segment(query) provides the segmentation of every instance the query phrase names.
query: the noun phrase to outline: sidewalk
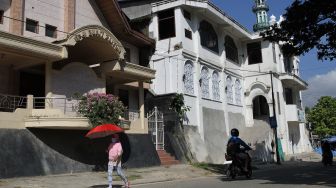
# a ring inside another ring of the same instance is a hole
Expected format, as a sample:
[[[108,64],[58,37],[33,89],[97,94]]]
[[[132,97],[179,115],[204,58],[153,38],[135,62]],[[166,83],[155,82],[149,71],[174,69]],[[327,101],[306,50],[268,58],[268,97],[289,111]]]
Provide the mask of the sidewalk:
[[[0,179],[0,188],[62,188],[103,188],[107,187],[107,172],[86,172],[84,173],[65,174],[44,176],[30,177],[15,178],[7,179]],[[193,178],[208,176],[217,176],[217,175],[208,171],[187,165],[182,164],[180,165],[175,165],[167,167],[162,166],[146,168],[129,169],[125,170],[126,173],[131,182],[131,186],[156,182],[170,181],[175,180]],[[121,187],[123,184],[118,177],[114,177],[114,184],[117,187]]]
[[[3,188],[103,188],[107,187],[107,172],[86,172],[84,173],[80,173],[66,174],[43,176],[28,177],[5,179],[0,179],[0,187]],[[146,168],[142,168],[126,169],[125,171],[131,183],[132,187],[137,185],[150,183],[196,178],[210,176],[223,176],[223,165],[209,164],[205,164],[209,170],[205,170],[201,168],[197,168],[186,164],[182,164],[165,167],[166,166],[161,166]],[[252,164],[256,171],[262,170],[282,168],[290,166],[296,166],[305,161],[314,162],[320,161],[320,157],[312,153],[300,156],[306,160],[296,160],[283,163],[283,165],[269,164]],[[123,184],[118,177],[114,177],[114,187],[120,188]]]

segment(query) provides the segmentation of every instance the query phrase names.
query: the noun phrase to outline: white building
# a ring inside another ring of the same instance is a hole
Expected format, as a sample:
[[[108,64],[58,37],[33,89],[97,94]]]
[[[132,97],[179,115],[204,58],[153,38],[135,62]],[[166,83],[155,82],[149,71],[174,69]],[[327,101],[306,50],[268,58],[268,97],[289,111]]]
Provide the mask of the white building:
[[[156,70],[156,77],[150,87],[156,95],[163,95],[171,93],[183,93],[186,105],[190,106],[191,110],[186,114],[184,125],[186,132],[186,138],[190,144],[190,148],[196,160],[201,161],[221,162],[224,160],[225,146],[228,139],[230,130],[235,127],[240,130],[242,138],[256,148],[255,157],[267,161],[272,160],[272,141],[274,137],[273,131],[270,127],[269,118],[274,116],[273,109],[274,109],[278,127],[277,132],[281,157],[309,151],[311,147],[306,132],[304,114],[301,102],[301,90],[307,89],[307,84],[299,77],[299,59],[295,57],[284,57],[281,53],[278,44],[265,41],[260,37],[258,32],[250,32],[220,9],[208,1],[190,0],[180,0],[148,1],[119,1],[123,11],[129,18],[132,26],[141,30],[156,41],[156,49],[150,64],[151,68]],[[257,5],[253,8],[257,14],[258,22],[255,27],[256,30],[269,26],[266,13],[269,7],[262,1],[256,1]],[[272,98],[272,87],[274,96]]]

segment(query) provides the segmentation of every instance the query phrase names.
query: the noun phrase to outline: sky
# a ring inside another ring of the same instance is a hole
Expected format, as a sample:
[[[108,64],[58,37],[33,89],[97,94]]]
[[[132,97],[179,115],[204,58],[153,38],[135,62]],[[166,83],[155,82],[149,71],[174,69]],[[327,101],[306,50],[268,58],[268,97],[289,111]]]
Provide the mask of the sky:
[[[311,107],[315,105],[318,99],[322,96],[331,96],[336,97],[336,84],[333,82],[336,82],[336,61],[331,62],[329,61],[319,61],[317,58],[316,52],[317,51],[313,50],[301,56],[300,57],[300,75],[303,80],[307,82],[309,86],[307,90],[303,91],[302,96],[303,105],[306,106]],[[253,31],[253,26],[256,22],[256,15],[251,11],[254,4],[254,0],[212,0],[212,2],[220,8],[231,17],[233,18],[245,27],[250,31]],[[285,9],[292,3],[292,0],[267,0],[267,5],[268,3],[270,9],[268,13],[268,18],[272,15],[276,16],[276,20],[278,21],[280,16],[285,13]]]

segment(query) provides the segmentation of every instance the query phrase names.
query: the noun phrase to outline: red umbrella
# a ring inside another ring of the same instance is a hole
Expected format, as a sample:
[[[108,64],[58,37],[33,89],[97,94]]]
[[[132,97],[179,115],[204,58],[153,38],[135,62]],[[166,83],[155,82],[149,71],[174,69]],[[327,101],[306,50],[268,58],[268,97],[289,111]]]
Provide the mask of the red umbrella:
[[[91,129],[85,136],[86,137],[91,138],[89,139],[105,137],[113,134],[123,132],[124,130],[116,125],[112,124],[103,124]]]

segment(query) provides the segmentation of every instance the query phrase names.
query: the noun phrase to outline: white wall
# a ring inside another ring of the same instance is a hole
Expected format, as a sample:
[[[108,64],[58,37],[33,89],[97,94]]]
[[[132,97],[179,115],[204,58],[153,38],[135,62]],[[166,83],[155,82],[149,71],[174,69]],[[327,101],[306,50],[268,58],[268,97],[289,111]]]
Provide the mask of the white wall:
[[[224,111],[225,123],[228,127],[228,113],[241,114],[245,117],[246,121],[252,118],[252,127],[253,125],[253,112],[251,108],[253,98],[261,94],[266,98],[269,105],[270,115],[273,115],[273,108],[270,76],[269,71],[280,73],[284,71],[283,60],[278,43],[275,46],[275,55],[271,43],[262,40],[259,36],[251,38],[250,40],[241,40],[227,27],[222,27],[208,16],[204,16],[191,7],[186,9],[191,15],[191,20],[187,20],[183,15],[183,9],[180,7],[175,7],[176,37],[169,39],[161,40],[157,40],[156,47],[156,54],[161,54],[152,56],[151,68],[156,69],[156,77],[153,81],[152,88],[156,94],[162,94],[178,92],[184,92],[182,78],[183,74],[184,62],[188,59],[194,62],[194,95],[185,94],[185,101],[186,105],[191,106],[191,110],[187,112],[188,120],[183,123],[198,126],[199,135],[204,139],[204,135],[203,114],[202,107]],[[287,153],[290,149],[287,119],[286,118],[286,106],[283,91],[283,85],[280,79],[273,76],[273,82],[275,106],[275,112],[277,116],[278,130],[278,134],[281,141],[284,152]],[[217,53],[207,49],[201,45],[199,33],[199,24],[203,19],[211,23],[217,34],[218,38],[218,46],[219,52]],[[225,90],[226,84],[226,77],[230,75],[234,85],[237,78],[241,81],[242,88],[241,91],[241,104],[237,105],[235,99],[235,87],[232,89],[234,102],[230,104],[227,103]],[[246,44],[257,41],[261,42],[262,63],[258,64],[249,65],[248,60]],[[238,55],[239,63],[232,62],[225,57],[224,40],[226,35],[232,37],[238,49]],[[207,66],[209,73],[209,91],[210,95],[209,99],[202,99],[201,90],[199,83],[200,73],[202,66]],[[220,101],[214,101],[212,95],[212,72],[217,69],[221,78],[220,87],[220,91],[221,97]],[[158,20],[156,12],[149,27],[155,38],[158,39]],[[265,91],[258,88],[253,89],[249,94],[244,94],[255,82],[263,83],[266,89]],[[188,29],[192,31],[192,40],[185,37],[184,29]],[[173,46],[182,41],[183,50],[174,50]],[[169,57],[173,58],[177,56],[177,66],[175,66],[176,61],[169,61]],[[298,59],[295,57],[294,69],[298,68]],[[159,9],[164,10],[165,4],[159,7],[155,7],[155,11]]]

